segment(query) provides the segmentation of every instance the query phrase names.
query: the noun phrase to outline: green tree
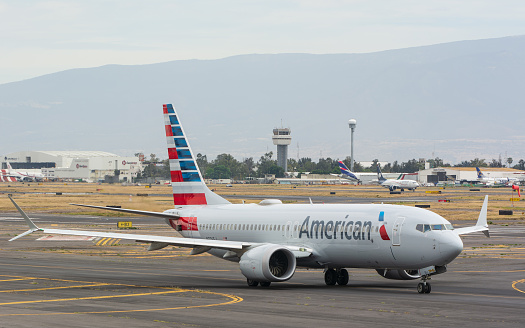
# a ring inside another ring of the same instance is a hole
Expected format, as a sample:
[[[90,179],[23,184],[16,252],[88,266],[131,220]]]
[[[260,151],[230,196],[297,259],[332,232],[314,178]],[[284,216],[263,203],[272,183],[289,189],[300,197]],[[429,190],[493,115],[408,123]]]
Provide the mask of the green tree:
[[[232,174],[229,168],[223,165],[215,165],[208,167],[206,174],[207,178],[210,179],[230,179],[232,175]]]
[[[492,159],[491,163],[489,163],[489,166],[491,167],[500,168],[498,167],[503,167],[503,165],[501,159],[497,160],[496,159]]]
[[[206,175],[209,164],[207,158],[207,156],[200,153],[199,152],[196,156],[196,163],[202,174],[204,174],[204,178],[206,178]]]
[[[521,159],[520,159],[517,164],[513,167],[514,169],[525,170],[525,160]]]
[[[413,159],[406,162],[401,163],[401,172],[410,173],[418,172],[420,170],[424,168],[424,164],[421,164],[418,160],[414,159]]]
[[[485,161],[485,159],[483,159],[475,158],[475,159],[470,161],[470,167],[487,167],[488,165]]]
[[[284,169],[278,166],[276,160],[272,160],[272,158],[273,152],[269,151],[271,152],[266,153],[262,156],[261,157],[257,164],[258,164],[257,176],[259,177],[263,177],[267,174],[273,174],[277,177],[284,177]]]

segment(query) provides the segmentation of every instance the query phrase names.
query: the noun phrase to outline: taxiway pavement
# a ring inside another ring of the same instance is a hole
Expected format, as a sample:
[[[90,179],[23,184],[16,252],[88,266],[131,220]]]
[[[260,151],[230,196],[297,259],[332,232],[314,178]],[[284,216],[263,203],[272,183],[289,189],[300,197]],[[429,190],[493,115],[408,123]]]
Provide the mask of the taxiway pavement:
[[[9,238],[27,229],[22,220],[14,215],[0,215],[0,327],[107,327],[116,326],[139,327],[291,327],[342,326],[363,327],[382,326],[393,327],[422,326],[516,327],[525,325],[525,229],[522,225],[506,226],[491,226],[491,239],[485,238],[482,233],[464,237],[465,250],[448,268],[449,272],[433,277],[431,294],[417,294],[416,287],[418,280],[400,281],[383,279],[372,270],[350,269],[350,283],[346,286],[325,286],[322,271],[299,269],[289,282],[271,284],[270,288],[248,287],[236,264],[209,256],[189,256],[188,249],[168,248],[153,252],[145,252],[145,246],[132,243],[114,246],[98,246],[92,241],[35,240],[43,235],[36,233],[8,243]],[[126,218],[68,217],[32,215],[39,226],[55,225],[65,228],[90,226],[94,229],[112,228],[117,220]],[[174,231],[153,218],[131,219],[139,229],[141,233],[173,235]]]

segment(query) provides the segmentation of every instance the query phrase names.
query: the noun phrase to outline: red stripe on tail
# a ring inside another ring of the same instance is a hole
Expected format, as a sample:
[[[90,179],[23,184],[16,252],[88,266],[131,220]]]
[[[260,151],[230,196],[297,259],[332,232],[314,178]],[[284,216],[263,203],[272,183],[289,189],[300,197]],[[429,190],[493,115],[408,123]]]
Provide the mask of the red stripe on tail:
[[[173,194],[174,200],[174,204],[177,205],[207,205],[207,203],[206,198],[204,193],[187,193],[185,194]]]

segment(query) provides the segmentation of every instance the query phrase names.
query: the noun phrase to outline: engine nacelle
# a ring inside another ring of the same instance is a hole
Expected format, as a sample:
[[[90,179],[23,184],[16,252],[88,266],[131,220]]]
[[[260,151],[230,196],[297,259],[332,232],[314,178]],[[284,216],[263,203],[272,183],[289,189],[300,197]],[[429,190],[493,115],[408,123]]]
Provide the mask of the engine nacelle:
[[[239,262],[241,271],[244,276],[249,279],[260,282],[281,282],[290,279],[294,274],[296,267],[296,259],[293,253],[286,248],[278,245],[269,244],[256,247],[248,251],[242,255]]]
[[[388,279],[401,280],[412,280],[416,279],[421,278],[421,271],[426,271],[422,274],[427,274],[432,275],[439,274],[443,273],[447,271],[446,266],[437,266],[433,267],[430,267],[419,270],[406,270],[380,269],[376,269],[377,273],[382,276]]]

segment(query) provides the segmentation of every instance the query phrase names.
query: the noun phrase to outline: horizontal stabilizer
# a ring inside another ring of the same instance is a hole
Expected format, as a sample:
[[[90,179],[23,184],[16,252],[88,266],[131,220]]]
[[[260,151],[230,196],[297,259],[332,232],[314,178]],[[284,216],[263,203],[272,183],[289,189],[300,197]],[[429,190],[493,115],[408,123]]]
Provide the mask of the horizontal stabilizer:
[[[176,219],[180,217],[176,214],[172,214],[163,212],[157,212],[145,211],[129,209],[125,209],[113,207],[97,206],[93,205],[75,204],[71,203],[70,205],[94,208],[107,210],[127,213],[148,216],[152,216],[171,219]]]

